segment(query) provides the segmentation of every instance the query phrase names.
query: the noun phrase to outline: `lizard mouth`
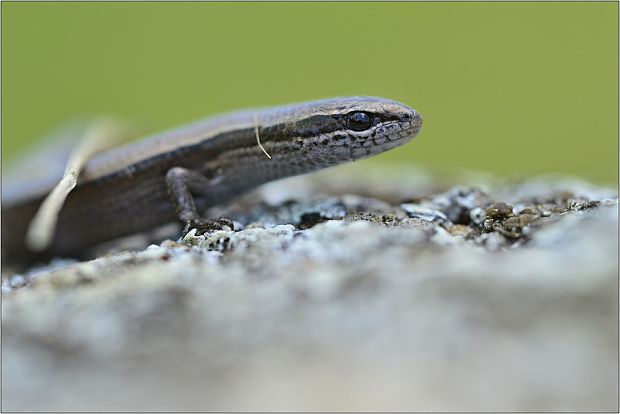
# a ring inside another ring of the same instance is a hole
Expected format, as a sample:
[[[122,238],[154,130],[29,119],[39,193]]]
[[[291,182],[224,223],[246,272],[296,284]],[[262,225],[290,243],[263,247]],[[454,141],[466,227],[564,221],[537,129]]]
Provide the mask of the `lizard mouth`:
[[[377,127],[373,136],[366,137],[358,139],[350,148],[350,159],[356,159],[371,156],[391,149],[407,143],[419,133],[422,127],[422,118],[416,112],[410,120],[403,120],[386,123]]]

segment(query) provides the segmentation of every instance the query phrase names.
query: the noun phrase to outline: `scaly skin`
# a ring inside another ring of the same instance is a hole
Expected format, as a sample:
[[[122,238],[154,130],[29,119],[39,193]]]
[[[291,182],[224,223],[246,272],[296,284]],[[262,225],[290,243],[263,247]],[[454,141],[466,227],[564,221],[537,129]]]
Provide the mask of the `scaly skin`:
[[[52,245],[38,256],[76,256],[91,246],[120,237],[144,231],[165,223],[180,220],[187,224],[192,213],[223,203],[261,184],[286,177],[307,173],[377,154],[408,142],[421,130],[422,119],[416,111],[400,103],[386,99],[369,97],[344,97],[273,108],[250,110],[208,119],[98,154],[88,161],[75,189],[69,195],[60,213]],[[28,261],[37,257],[25,247],[24,238],[28,225],[46,194],[3,197],[2,214],[2,257],[9,261]],[[257,132],[262,147],[258,145]]]

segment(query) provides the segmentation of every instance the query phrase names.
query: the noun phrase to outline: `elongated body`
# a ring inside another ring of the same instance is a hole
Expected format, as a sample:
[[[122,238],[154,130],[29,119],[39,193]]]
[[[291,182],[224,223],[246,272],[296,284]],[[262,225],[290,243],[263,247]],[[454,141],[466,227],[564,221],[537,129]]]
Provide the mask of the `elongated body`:
[[[136,142],[97,154],[88,161],[79,177],[77,186],[68,196],[60,212],[52,244],[45,253],[63,256],[78,254],[88,247],[123,236],[147,230],[164,223],[180,220],[187,224],[193,223],[198,219],[194,213],[224,202],[263,183],[286,177],[310,172],[379,153],[407,142],[419,132],[423,121],[416,111],[395,101],[368,97],[347,97],[265,109],[245,111],[207,119]],[[2,215],[2,235],[3,259],[19,260],[30,255],[23,240],[29,224],[51,186],[40,186],[40,191],[13,191],[8,184],[3,186]]]

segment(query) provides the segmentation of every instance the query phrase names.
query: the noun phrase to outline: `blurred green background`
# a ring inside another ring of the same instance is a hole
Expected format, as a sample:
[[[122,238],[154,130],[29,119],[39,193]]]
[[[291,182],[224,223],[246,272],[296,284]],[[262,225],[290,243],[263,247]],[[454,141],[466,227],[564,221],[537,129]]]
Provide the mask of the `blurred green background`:
[[[32,146],[35,140],[78,115],[103,113],[119,115],[137,123],[146,134],[175,126],[218,112],[343,95],[375,95],[399,100],[421,111],[426,123],[415,142],[366,162],[415,164],[441,171],[478,170],[513,176],[558,172],[580,176],[602,183],[617,183],[618,159],[618,108],[617,3],[347,3],[257,4],[219,3],[2,3],[2,161],[8,160]]]

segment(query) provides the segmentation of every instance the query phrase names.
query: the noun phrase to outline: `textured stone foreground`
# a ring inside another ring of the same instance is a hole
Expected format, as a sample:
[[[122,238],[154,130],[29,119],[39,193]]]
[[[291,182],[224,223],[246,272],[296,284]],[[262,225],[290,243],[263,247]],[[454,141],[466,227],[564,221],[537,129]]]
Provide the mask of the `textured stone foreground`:
[[[616,191],[574,180],[545,178],[514,184],[465,177],[445,183],[416,170],[394,170],[381,174],[352,167],[270,184],[236,205],[212,211],[234,219],[237,229],[200,236],[191,233],[181,241],[166,240],[141,251],[117,249],[90,262],[60,261],[19,274],[3,269],[2,337],[3,410],[174,410],[369,410],[613,411],[618,410],[618,201]]]

